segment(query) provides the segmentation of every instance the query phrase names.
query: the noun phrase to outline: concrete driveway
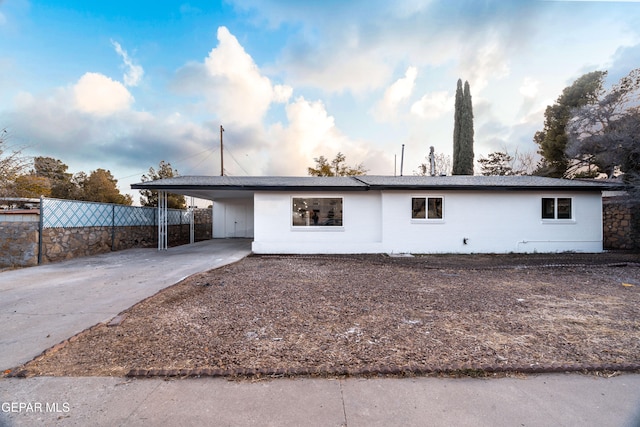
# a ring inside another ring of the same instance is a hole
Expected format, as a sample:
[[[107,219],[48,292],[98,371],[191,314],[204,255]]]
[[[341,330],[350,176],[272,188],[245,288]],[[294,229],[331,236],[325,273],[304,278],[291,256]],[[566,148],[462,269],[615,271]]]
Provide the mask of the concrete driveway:
[[[74,335],[95,324],[109,320],[125,309],[190,275],[222,266],[240,260],[251,252],[251,241],[243,239],[217,239],[171,248],[165,252],[154,249],[132,249],[35,267],[0,272],[0,317],[2,326],[0,333],[0,369],[4,370],[15,367],[32,359],[46,349]]]

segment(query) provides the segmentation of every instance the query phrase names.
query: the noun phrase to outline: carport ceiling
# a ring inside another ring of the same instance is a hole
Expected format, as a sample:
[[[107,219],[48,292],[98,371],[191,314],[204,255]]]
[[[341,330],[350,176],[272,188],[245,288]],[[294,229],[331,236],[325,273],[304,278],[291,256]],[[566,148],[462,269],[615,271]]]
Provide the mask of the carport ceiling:
[[[228,190],[206,189],[178,189],[174,190],[165,190],[168,192],[187,196],[191,196],[202,199],[207,200],[234,199],[249,198],[253,198],[254,194],[254,190]]]

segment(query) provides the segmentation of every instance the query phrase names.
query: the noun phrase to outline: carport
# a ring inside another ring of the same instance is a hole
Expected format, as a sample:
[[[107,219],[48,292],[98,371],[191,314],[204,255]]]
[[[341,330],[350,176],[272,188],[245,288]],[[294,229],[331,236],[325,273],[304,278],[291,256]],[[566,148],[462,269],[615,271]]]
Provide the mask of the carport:
[[[172,193],[212,201],[213,219],[212,229],[214,238],[253,238],[254,226],[254,219],[253,200],[255,188],[246,178],[228,177],[215,177],[193,176],[185,176],[135,184],[131,185],[131,189],[146,189],[158,191],[158,250],[167,250],[167,194]]]

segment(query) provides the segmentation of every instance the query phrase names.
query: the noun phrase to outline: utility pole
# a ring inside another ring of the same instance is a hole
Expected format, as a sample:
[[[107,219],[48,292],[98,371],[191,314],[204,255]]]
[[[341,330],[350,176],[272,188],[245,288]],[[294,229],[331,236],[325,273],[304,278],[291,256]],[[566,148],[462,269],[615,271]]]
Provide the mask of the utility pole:
[[[220,176],[224,176],[224,170],[223,151],[223,135],[224,129],[222,125],[220,125],[220,143],[221,163],[221,169]]]

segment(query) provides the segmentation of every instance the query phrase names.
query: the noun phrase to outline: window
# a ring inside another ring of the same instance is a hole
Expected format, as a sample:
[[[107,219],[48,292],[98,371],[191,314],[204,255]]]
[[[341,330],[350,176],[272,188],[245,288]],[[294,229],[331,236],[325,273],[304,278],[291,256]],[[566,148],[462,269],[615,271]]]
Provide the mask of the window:
[[[572,219],[572,198],[542,198],[542,219]]]
[[[443,219],[443,197],[412,197],[412,219]]]
[[[320,227],[343,227],[343,198],[292,198],[292,226],[297,227],[319,226]]]

